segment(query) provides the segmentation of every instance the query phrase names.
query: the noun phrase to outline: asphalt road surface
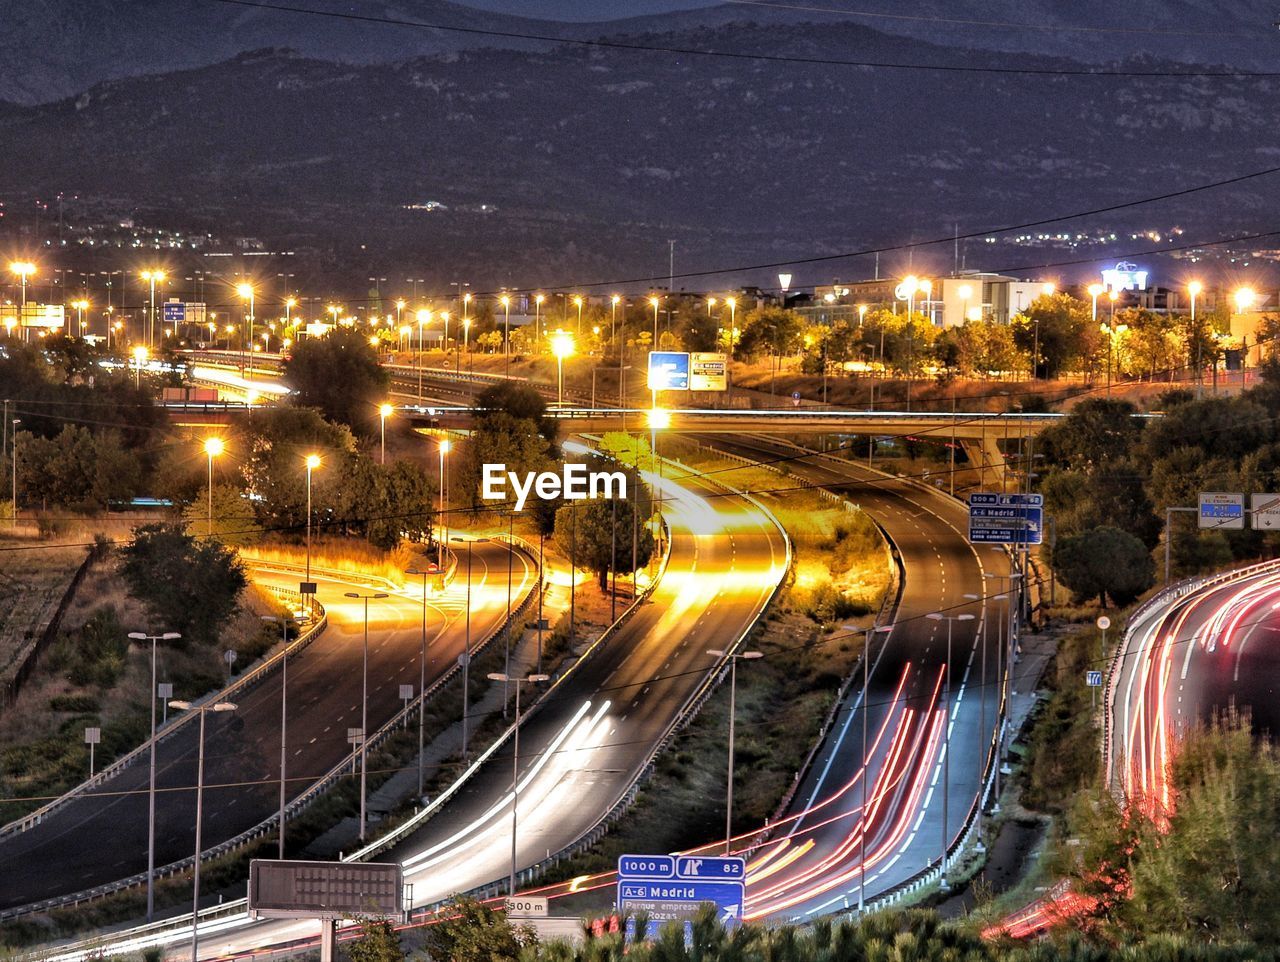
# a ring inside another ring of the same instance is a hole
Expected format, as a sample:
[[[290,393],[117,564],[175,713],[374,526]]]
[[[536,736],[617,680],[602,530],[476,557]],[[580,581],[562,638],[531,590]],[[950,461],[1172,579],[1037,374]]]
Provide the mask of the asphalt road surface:
[[[0,839],[0,908],[19,906],[82,890],[144,872],[147,866],[148,760],[144,756],[112,778],[61,807],[27,831]],[[360,727],[364,620],[363,603],[343,597],[346,591],[369,592],[369,585],[318,578],[318,598],[329,613],[329,628],[288,664],[289,723],[286,751],[290,799],[325,774],[349,752],[346,729]],[[281,673],[274,672],[241,697],[236,712],[207,714],[203,843],[206,849],[253,826],[278,811],[281,695]],[[372,733],[400,709],[399,684],[412,684],[416,693],[420,678],[422,598],[411,590],[369,603],[369,728]],[[198,725],[191,723],[158,745],[155,866],[160,867],[193,854]],[[466,552],[461,552],[458,579],[428,606],[428,685],[456,661],[464,646]],[[474,643],[506,617],[508,548],[492,541],[473,548],[471,633]],[[518,600],[536,580],[536,566],[521,553],[513,551],[513,597]],[[299,575],[265,572],[254,575],[257,582],[296,589]],[[174,696],[187,699],[196,693],[178,691]],[[159,678],[164,680],[162,645]]]

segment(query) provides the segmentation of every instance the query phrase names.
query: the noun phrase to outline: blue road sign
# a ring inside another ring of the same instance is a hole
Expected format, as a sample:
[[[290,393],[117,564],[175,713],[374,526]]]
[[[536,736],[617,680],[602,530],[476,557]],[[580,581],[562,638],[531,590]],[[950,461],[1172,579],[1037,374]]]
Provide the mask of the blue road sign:
[[[167,324],[179,324],[185,322],[186,312],[186,307],[185,303],[178,301],[167,301],[163,303],[163,322]]]
[[[690,357],[688,353],[651,351],[648,356],[648,385],[651,390],[689,390]]]
[[[732,857],[622,855],[618,864],[617,903],[620,910],[647,913],[649,917],[659,921],[686,919],[692,916],[703,902],[714,903],[721,921],[735,923],[741,918],[745,892],[745,859]]]
[[[1086,683],[1088,687],[1101,687],[1103,673],[1100,671],[1086,671]]]
[[[1038,494],[1012,494],[974,493],[969,496],[969,539],[971,543],[984,543],[1026,545],[1039,545],[1043,538],[1043,496]]]

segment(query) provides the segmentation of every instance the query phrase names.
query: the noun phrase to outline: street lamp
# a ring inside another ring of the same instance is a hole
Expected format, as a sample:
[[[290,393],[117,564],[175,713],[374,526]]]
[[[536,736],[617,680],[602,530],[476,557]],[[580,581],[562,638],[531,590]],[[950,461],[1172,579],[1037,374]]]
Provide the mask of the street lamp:
[[[205,720],[207,711],[228,712],[237,710],[237,705],[228,701],[224,701],[198,706],[189,701],[179,700],[170,700],[168,706],[176,710],[188,710],[195,708],[199,714],[197,793],[197,802],[195,826],[195,846],[193,876],[192,951],[192,962],[198,962],[198,920],[202,845],[203,783],[205,747]]]
[[[395,301],[396,315],[396,326],[399,327],[401,323],[402,312],[406,305],[406,302],[402,299],[398,299]]]
[[[154,342],[155,312],[155,291],[157,283],[162,283],[166,277],[165,272],[160,270],[143,270],[140,275],[142,279],[149,283],[149,318],[147,343],[150,347]]]
[[[946,877],[949,840],[948,825],[950,738],[952,715],[950,694],[951,688],[952,626],[954,621],[970,621],[974,619],[973,614],[962,614],[951,616],[936,612],[926,615],[930,620],[947,622],[947,657],[944,681],[944,694],[943,699],[945,707],[944,724],[942,843],[940,886],[944,892],[950,889]]]
[[[439,478],[438,493],[441,534],[438,540],[438,558],[437,565],[443,571],[444,563],[443,552],[445,543],[448,539],[447,512],[447,479],[445,467],[446,456],[451,452],[451,442],[447,438],[440,440],[438,447],[439,457]]]
[[[582,333],[582,310],[584,301],[582,295],[574,295],[572,300],[577,309],[577,320],[576,335],[580,337]]]
[[[423,397],[423,386],[422,355],[424,343],[424,328],[431,318],[430,310],[421,309],[416,312],[416,319],[418,323],[418,334],[419,332],[417,359],[418,375],[418,398],[420,402]]]
[[[297,300],[291,296],[285,299],[284,304],[286,312],[284,320],[286,328],[287,327],[291,326],[291,309],[297,305]]]
[[[364,601],[364,622],[362,668],[362,687],[360,761],[361,770],[360,793],[360,818],[359,839],[363,842],[366,837],[367,818],[366,809],[368,724],[367,725],[368,691],[368,634],[369,630],[368,607],[369,600],[379,600],[388,598],[388,593],[380,592],[362,594],[355,592],[344,592],[345,597]]]
[[[312,472],[321,465],[321,459],[319,455],[312,453],[305,457],[304,462],[306,473],[307,500],[306,505],[306,556],[305,579],[309,584],[310,578],[311,545],[312,535]]]
[[[660,301],[657,296],[651,296],[647,299],[653,310],[654,324],[652,350],[658,350],[658,313]]]
[[[420,700],[418,712],[418,798],[422,799],[424,788],[424,760],[425,680],[428,647],[426,626],[427,612],[427,578],[434,572],[410,568],[405,572],[410,575],[422,577],[421,638],[420,671],[420,681],[419,690]],[[437,564],[438,572],[442,572],[442,568]]]
[[[12,513],[11,526],[16,529],[17,513],[17,475],[18,453],[17,430],[22,421],[14,417],[11,422],[11,431],[13,439],[12,466],[12,488],[11,492],[12,504]],[[8,402],[6,400],[5,407],[7,413]]]
[[[441,310],[440,315],[443,324],[441,344],[442,353],[446,354],[445,361],[447,368],[448,334],[448,327],[450,316],[450,312]]]
[[[869,731],[868,704],[871,640],[876,633],[884,634],[886,645],[888,636],[894,629],[894,623],[864,629],[864,649],[862,654],[863,684],[860,699],[862,711],[862,748],[863,768],[861,774],[862,794],[860,813],[861,823],[859,869],[859,917],[863,913],[865,906],[866,843],[868,824],[867,816],[868,804],[868,782],[870,770],[869,755]],[[883,644],[880,651],[883,655]]]
[[[157,641],[173,641],[181,638],[181,634],[176,632],[168,632],[157,635],[149,635],[143,632],[129,632],[128,639],[141,642],[151,642],[150,727],[148,826],[147,910],[147,920],[152,921],[154,912],[155,829],[156,742],[157,649]]]
[[[281,721],[280,726],[279,793],[279,813],[278,856],[282,861],[285,857],[286,791],[287,712],[287,696],[288,638],[288,625],[291,619],[287,616],[278,616],[264,615],[262,621],[280,624],[282,635]]]
[[[545,295],[539,293],[534,297],[535,305],[535,333],[540,338],[543,334],[541,323],[541,307],[545,300]]]
[[[1110,313],[1107,327],[1108,339],[1108,349],[1106,393],[1109,398],[1111,392],[1113,359],[1115,307],[1120,293],[1113,288],[1108,291],[1108,297],[1110,304]]]
[[[513,765],[511,855],[509,887],[509,895],[514,897],[516,889],[517,826],[519,787],[519,738],[521,719],[521,683],[539,683],[548,681],[550,676],[545,674],[531,674],[524,678],[496,672],[487,674],[489,680],[515,684],[515,718],[513,732]]]
[[[465,764],[468,756],[469,710],[469,667],[471,656],[470,640],[471,636],[471,595],[472,549],[474,543],[487,543],[489,538],[464,538],[454,536],[450,540],[460,543],[466,542],[467,548],[467,571],[465,628],[464,651],[460,659],[463,669],[462,755]]]
[[[394,413],[394,406],[388,403],[384,403],[379,406],[380,424],[380,464],[385,465],[385,427],[387,418]]]
[[[21,305],[25,308],[27,297],[27,288],[28,278],[36,273],[36,266],[33,262],[19,261],[10,262],[9,270],[13,273],[18,276],[21,288]]]
[[[203,449],[208,461],[208,476],[207,499],[208,510],[207,517],[207,528],[206,537],[212,539],[212,522],[213,508],[212,504],[213,466],[213,460],[224,453],[225,445],[222,437],[212,436],[205,439]]]
[[[509,375],[510,363],[510,344],[509,339],[510,333],[509,329],[510,311],[510,297],[504,293],[499,299],[504,311],[504,323],[503,346],[505,361],[505,374]]]
[[[135,363],[135,388],[140,389],[140,373],[144,362],[148,354],[147,348],[141,345],[133,347],[133,355]]]
[[[1188,285],[1188,291],[1190,299],[1190,317],[1193,335],[1196,339],[1196,361],[1197,397],[1201,397],[1203,382],[1202,355],[1202,338],[1199,332],[1195,327],[1196,315],[1196,299],[1203,289],[1201,281],[1193,280]]]
[[[557,330],[551,337],[551,345],[553,353],[557,361],[558,379],[558,392],[557,407],[563,407],[563,364],[565,359],[574,353],[574,340],[572,335],[562,330]]]
[[[1234,294],[1234,299],[1237,309],[1237,313],[1243,313],[1255,303],[1256,297],[1255,291],[1249,287],[1241,287]]]
[[[1091,309],[1091,314],[1092,320],[1096,325],[1097,319],[1097,305],[1098,297],[1104,293],[1105,289],[1102,284],[1094,283],[1087,286],[1087,291],[1090,295],[1092,304]]]
[[[617,315],[617,308],[621,301],[620,295],[615,294],[610,297],[611,309],[611,340],[616,339]]]
[[[730,694],[728,750],[728,767],[726,809],[725,857],[731,854],[735,731],[736,691],[736,667],[739,660],[755,660],[763,657],[763,653],[758,651],[750,651],[731,653],[718,649],[709,649],[706,653],[718,659],[727,658],[730,662],[730,673],[731,677]]]

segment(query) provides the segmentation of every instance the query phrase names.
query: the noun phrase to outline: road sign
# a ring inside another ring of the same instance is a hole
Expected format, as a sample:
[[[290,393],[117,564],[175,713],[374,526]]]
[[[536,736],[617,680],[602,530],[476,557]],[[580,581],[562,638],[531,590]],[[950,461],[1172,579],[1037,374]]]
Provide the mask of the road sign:
[[[1233,530],[1243,530],[1244,524],[1243,493],[1200,492],[1199,500],[1198,527],[1202,529]]]
[[[1097,627],[1104,632],[1111,627],[1111,620],[1105,615],[1099,617],[1096,622]]]
[[[648,386],[650,390],[689,390],[690,357],[689,353],[650,351],[648,357]]]
[[[689,368],[690,374],[689,386],[692,391],[726,391],[728,384],[728,355],[724,353],[706,352],[692,352],[690,356]]]
[[[308,594],[315,595],[317,592],[317,582],[300,582],[299,593],[304,595]]]
[[[643,912],[656,921],[692,919],[701,903],[712,902],[722,922],[735,923],[741,918],[745,888],[745,859],[728,857],[623,855],[619,858],[617,905],[624,911]]]
[[[250,864],[248,907],[250,917],[339,919],[344,918],[403,918],[402,898],[403,880],[400,865],[392,863],[359,863],[265,860],[253,859]]]
[[[181,324],[185,322],[186,318],[186,307],[185,303],[175,300],[164,301],[162,308],[162,316],[164,324]]]
[[[549,913],[548,899],[544,897],[517,896],[504,899],[504,911],[507,916],[519,918],[546,918]]]
[[[1280,494],[1255,494],[1251,494],[1251,527],[1256,530],[1280,530]]]
[[[1094,688],[1101,687],[1103,674],[1101,671],[1086,671],[1086,686]]]
[[[1038,494],[1014,494],[974,493],[969,496],[969,542],[974,543],[985,543],[1027,545],[1040,545],[1043,538],[1043,496]]]
[[[800,392],[796,391],[792,393],[792,398],[793,406],[799,407],[801,403],[801,397]]]

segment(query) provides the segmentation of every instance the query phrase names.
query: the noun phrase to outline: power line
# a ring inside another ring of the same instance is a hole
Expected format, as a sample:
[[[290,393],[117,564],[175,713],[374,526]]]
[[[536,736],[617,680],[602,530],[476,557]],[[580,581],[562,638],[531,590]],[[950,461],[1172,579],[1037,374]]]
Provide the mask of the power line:
[[[582,47],[669,54],[673,55],[790,64],[923,71],[962,74],[1133,79],[1138,78],[1163,79],[1220,78],[1240,79],[1280,77],[1280,71],[1251,71],[1233,69],[1211,70],[1158,71],[1127,69],[1052,68],[1008,67],[859,60],[705,49],[621,40],[570,38],[552,35],[463,26],[349,12],[325,11],[262,0],[211,0],[218,3],[347,21],[490,37],[544,42]]]

